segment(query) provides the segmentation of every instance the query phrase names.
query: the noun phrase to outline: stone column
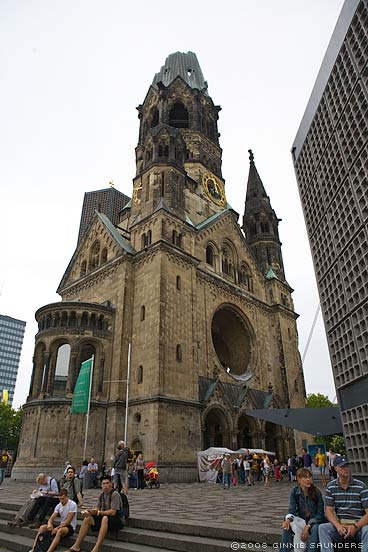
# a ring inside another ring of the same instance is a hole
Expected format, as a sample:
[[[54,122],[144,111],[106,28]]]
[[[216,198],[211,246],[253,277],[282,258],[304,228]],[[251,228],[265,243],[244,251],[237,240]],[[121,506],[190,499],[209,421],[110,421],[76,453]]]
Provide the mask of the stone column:
[[[48,388],[48,384],[50,365],[50,354],[49,352],[45,352],[43,356],[43,372],[42,374],[43,378],[41,391],[42,393],[46,393]]]
[[[69,366],[67,379],[66,386],[66,394],[70,394],[73,393],[76,380],[76,369],[78,353],[78,350],[72,348],[71,352]]]
[[[55,354],[49,353],[49,367],[48,372],[47,393],[50,395],[54,394],[53,393],[54,382],[55,376],[56,362],[56,358]]]

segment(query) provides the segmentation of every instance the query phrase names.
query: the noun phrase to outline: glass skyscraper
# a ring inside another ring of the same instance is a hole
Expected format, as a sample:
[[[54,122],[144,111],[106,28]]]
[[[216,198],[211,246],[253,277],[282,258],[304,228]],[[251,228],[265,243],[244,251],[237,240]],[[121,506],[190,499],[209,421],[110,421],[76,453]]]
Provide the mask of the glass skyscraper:
[[[26,322],[8,316],[0,315],[0,402],[8,393],[8,404],[12,405],[22,347]]]

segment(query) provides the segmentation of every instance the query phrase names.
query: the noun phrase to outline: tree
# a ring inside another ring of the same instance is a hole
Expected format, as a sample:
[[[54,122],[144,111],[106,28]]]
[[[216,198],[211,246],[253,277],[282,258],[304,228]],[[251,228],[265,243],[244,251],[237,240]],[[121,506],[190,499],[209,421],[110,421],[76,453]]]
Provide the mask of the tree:
[[[0,447],[5,447],[13,450],[17,449],[19,441],[21,429],[23,414],[22,408],[14,409],[3,401],[0,405]]]
[[[320,393],[311,393],[313,394],[308,394],[306,402],[306,407],[309,408],[335,407],[336,406],[337,408],[337,405],[333,403],[329,400],[328,396]]]
[[[316,444],[317,443],[325,444],[326,449],[328,450],[331,448],[336,452],[340,454],[345,454],[345,445],[343,436],[338,434],[332,434],[334,435],[315,436],[314,440]],[[306,407],[309,408],[337,407],[338,405],[333,403],[329,400],[328,396],[320,393],[311,393],[313,394],[308,394],[306,402]]]

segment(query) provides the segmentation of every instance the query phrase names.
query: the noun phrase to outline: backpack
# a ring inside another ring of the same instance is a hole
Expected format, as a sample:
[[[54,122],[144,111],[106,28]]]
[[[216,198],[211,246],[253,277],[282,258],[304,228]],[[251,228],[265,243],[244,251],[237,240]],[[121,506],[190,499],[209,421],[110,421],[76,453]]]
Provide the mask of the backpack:
[[[45,552],[49,549],[50,545],[53,540],[54,536],[51,531],[47,531],[40,533],[34,548],[34,552]]]
[[[122,518],[126,521],[129,517],[129,504],[127,496],[123,493],[119,492],[122,504],[122,508],[118,511],[117,516],[118,517]]]

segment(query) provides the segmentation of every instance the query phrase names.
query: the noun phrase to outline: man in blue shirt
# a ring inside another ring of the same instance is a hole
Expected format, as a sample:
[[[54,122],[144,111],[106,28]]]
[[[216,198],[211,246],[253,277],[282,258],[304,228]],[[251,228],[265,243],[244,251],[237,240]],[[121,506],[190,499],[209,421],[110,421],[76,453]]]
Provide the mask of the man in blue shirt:
[[[334,549],[333,544],[350,542],[361,543],[360,547],[361,552],[368,552],[368,488],[363,482],[352,477],[349,461],[347,460],[346,456],[338,456],[335,461],[335,467],[337,474],[337,478],[329,482],[326,488],[326,494],[325,498],[326,510],[325,514],[329,523],[319,525],[319,536],[322,552],[330,552]]]

